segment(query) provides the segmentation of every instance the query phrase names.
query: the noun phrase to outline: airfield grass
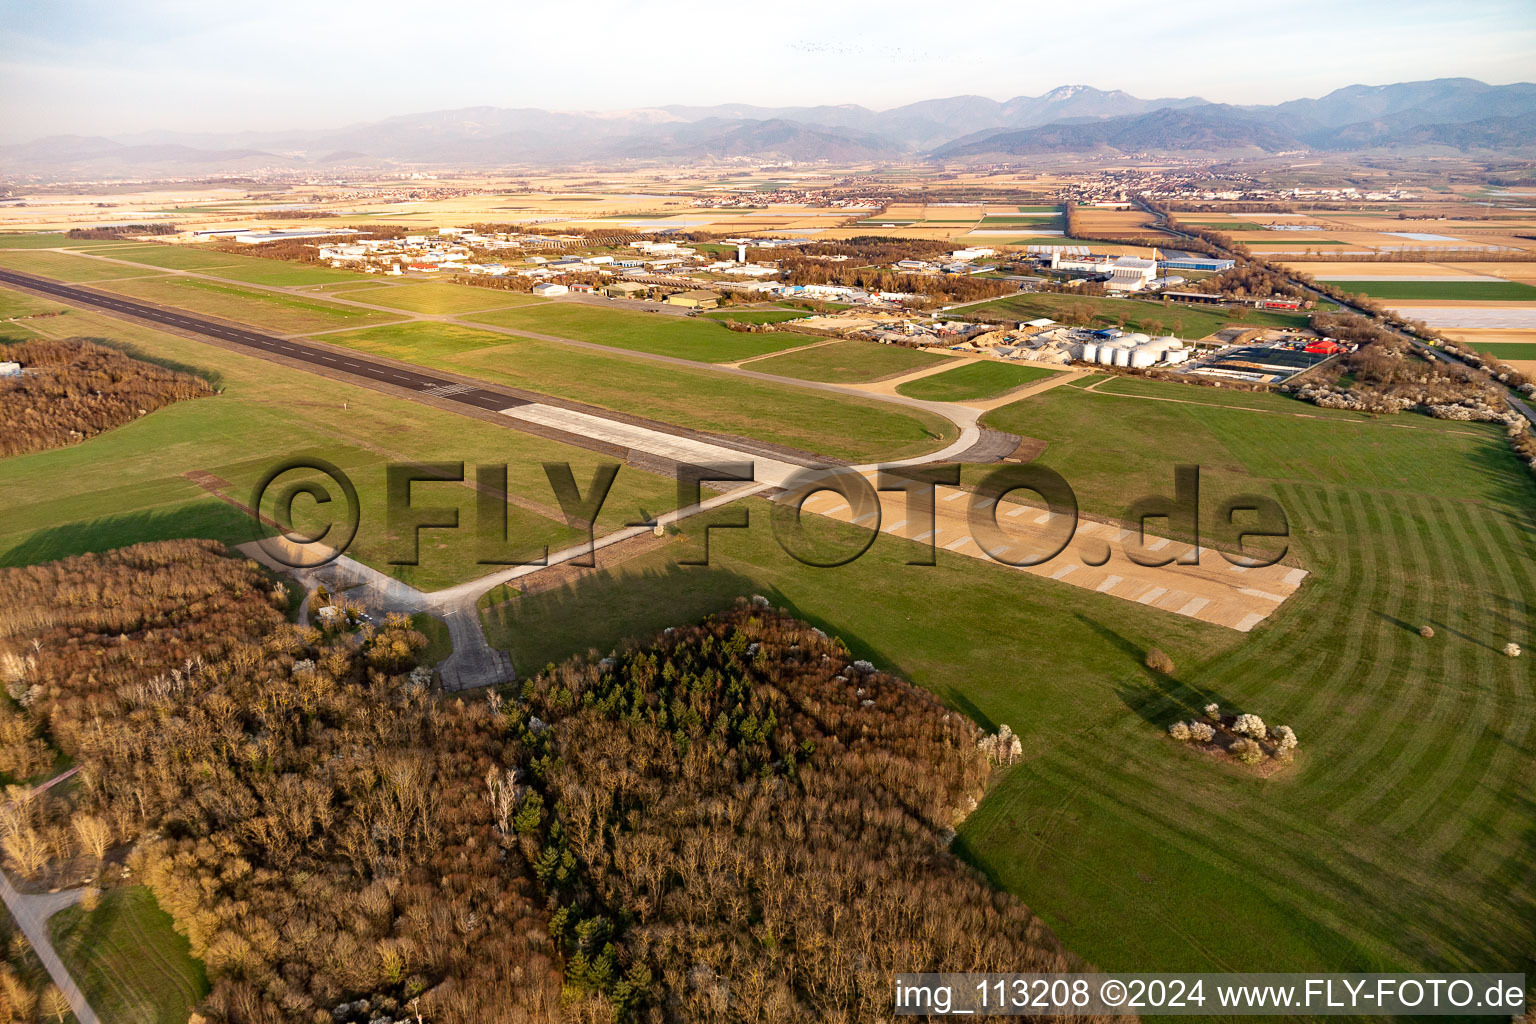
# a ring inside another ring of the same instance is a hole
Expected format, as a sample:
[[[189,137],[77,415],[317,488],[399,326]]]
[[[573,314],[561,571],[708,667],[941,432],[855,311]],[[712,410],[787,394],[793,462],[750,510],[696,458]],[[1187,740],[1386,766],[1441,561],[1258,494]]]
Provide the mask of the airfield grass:
[[[128,348],[131,354],[204,374],[224,390],[218,395],[182,402],[71,447],[0,459],[0,490],[7,502],[0,528],[0,565],[28,564],[150,539],[202,536],[237,545],[257,538],[249,516],[185,478],[187,471],[204,471],[224,481],[219,493],[246,504],[260,476],[277,462],[300,456],[319,456],[346,472],[357,488],[361,510],[360,534],[348,554],[420,589],[435,589],[483,575],[497,567],[480,563],[477,493],[468,483],[429,482],[412,487],[416,507],[457,506],[462,529],[421,533],[418,565],[390,565],[391,559],[409,557],[409,531],[392,528],[386,513],[387,467],[390,462],[465,462],[470,484],[477,465],[508,465],[508,546],[491,554],[521,558],[574,542],[582,536],[566,524],[541,464],[568,461],[583,493],[597,465],[613,461],[595,453],[222,349],[83,311],[33,322],[44,337],[85,336]],[[674,506],[674,482],[627,466],[620,471],[598,521],[600,534]],[[324,525],[314,504],[303,498],[294,505],[296,526],[305,529]],[[280,478],[281,486],[313,474],[294,473]]]
[[[770,310],[748,310],[726,309],[706,312],[702,314],[702,318],[723,321],[728,320],[751,324],[776,324],[815,315],[808,311]]]
[[[1150,334],[1172,333],[1181,337],[1199,339],[1233,325],[1291,328],[1307,327],[1310,318],[1304,313],[1291,314],[1251,309],[1233,310],[1200,308],[1127,299],[1045,293],[1015,296],[965,307],[967,313],[986,313],[1023,320],[1045,317],[1084,326],[1110,327],[1117,326]]]
[[[233,265],[238,257],[201,246],[176,245],[136,242],[123,242],[94,251],[97,255],[156,268],[203,273],[212,273],[221,268]]]
[[[133,244],[102,251],[101,255],[151,266],[191,271],[247,283],[282,287],[316,285],[357,280],[359,275],[349,271],[228,252],[204,246],[188,245],[173,245],[148,242]]]
[[[1510,281],[1495,282],[1489,281],[1454,282],[1338,280],[1328,283],[1347,292],[1386,299],[1444,300],[1451,301],[1536,301],[1536,286]]]
[[[1154,380],[1135,376],[1099,375],[1099,383],[1093,389],[1094,394],[1150,398],[1158,400],[1230,408],[1249,409],[1314,419],[1336,419],[1363,422],[1372,421],[1368,415],[1344,410],[1323,408],[1277,392],[1263,391],[1250,392],[1175,382]],[[1437,429],[1435,423],[1425,423],[1416,418],[1400,417],[1387,423],[1401,429]]]
[[[130,278],[139,278],[159,275],[160,271],[105,262],[78,255],[42,250],[0,250],[0,267],[74,283]]]
[[[805,344],[805,336],[784,332],[757,334],[734,332],[714,320],[606,308],[573,302],[548,302],[535,307],[514,308],[466,317],[475,322],[631,350],[704,362],[731,362]]]
[[[748,364],[753,370],[797,379],[836,383],[862,382],[921,369],[951,358],[939,354],[857,340],[848,340],[778,355]]]
[[[1058,371],[1038,366],[1020,365],[989,361],[971,360],[956,368],[901,384],[895,390],[908,397],[933,401],[963,401],[993,398],[1029,383],[1050,377]]]
[[[1495,429],[1461,423],[1398,429],[1391,417],[1350,425],[1056,388],[991,413],[990,425],[1051,440],[1040,461],[1065,475],[1088,510],[1117,515],[1143,487],[1170,494],[1175,463],[1205,465],[1204,515],[1214,519],[1214,494],[1253,490],[1276,496],[1288,516],[1294,557],[1312,573],[1300,591],[1248,635],[942,551],[935,567],[905,566],[906,543],[881,535],[865,556],[839,569],[812,569],[782,553],[755,502],[751,530],[712,530],[708,568],[678,566],[677,547],[696,544],[706,516],[687,522],[678,543],[554,590],[514,599],[485,611],[492,635],[524,671],[707,615],[738,595],[761,594],[846,641],[855,655],[920,682],[987,727],[1006,722],[1022,736],[1024,754],[960,827],[955,849],[1044,918],[1071,950],[1110,970],[1530,970],[1536,804],[1529,795],[1536,700],[1529,665],[1499,652],[1507,639],[1531,646],[1536,565],[1536,485]],[[1168,740],[1165,727],[1210,702],[1294,726],[1302,742],[1295,763],[1266,779]],[[1169,652],[1177,668],[1165,677],[1143,667],[1149,646]]]
[[[462,325],[419,323],[389,325],[324,336],[327,342],[691,428],[763,440],[837,458],[859,461],[905,457],[936,449],[956,436],[953,423],[917,410],[899,409],[878,401],[827,395],[786,383],[782,385],[630,357],[618,352],[607,354],[553,342],[503,335]]]
[[[40,314],[62,311],[62,305],[50,299],[27,293],[0,288],[0,320],[22,317],[33,317]],[[4,325],[0,325],[0,331],[5,330]]]
[[[150,890],[142,885],[105,890],[96,909],[88,913],[78,906],[65,909],[49,921],[49,928],[56,950],[89,1003],[106,1024],[184,1024],[210,987],[202,964],[192,956],[189,941],[173,928],[172,918],[158,906]]]
[[[360,289],[348,288],[342,293],[347,299],[419,313],[445,315],[543,303],[548,300],[526,293],[443,282],[426,282],[395,285],[378,285]]]
[[[150,280],[116,281],[101,287],[129,297],[172,306],[192,312],[239,322],[257,329],[289,334],[295,334],[357,326],[389,320],[391,315],[383,312],[331,304],[320,300],[246,288],[236,285],[189,277],[163,277]]]
[[[113,246],[123,244],[118,239],[71,239],[63,232],[47,233],[37,233],[19,232],[14,233],[0,232],[0,249],[92,248]]]

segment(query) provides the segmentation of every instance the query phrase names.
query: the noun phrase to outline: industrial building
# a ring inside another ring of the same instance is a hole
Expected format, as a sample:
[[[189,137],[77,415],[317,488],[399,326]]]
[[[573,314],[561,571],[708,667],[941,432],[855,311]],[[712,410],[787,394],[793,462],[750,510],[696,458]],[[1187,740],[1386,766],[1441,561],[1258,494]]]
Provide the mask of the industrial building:
[[[1159,265],[1164,270],[1179,270],[1209,272],[1221,272],[1235,267],[1235,260],[1207,257],[1182,256],[1177,258],[1160,260]]]
[[[1131,256],[1087,255],[1065,255],[1059,250],[1052,250],[1049,266],[1052,271],[1060,271],[1087,273],[1106,277],[1106,288],[1116,291],[1139,291],[1147,287],[1157,276],[1158,262],[1154,259]]]
[[[664,301],[668,304],[698,309],[712,309],[718,306],[721,297],[718,293],[708,290],[697,289],[674,293],[667,296]]]

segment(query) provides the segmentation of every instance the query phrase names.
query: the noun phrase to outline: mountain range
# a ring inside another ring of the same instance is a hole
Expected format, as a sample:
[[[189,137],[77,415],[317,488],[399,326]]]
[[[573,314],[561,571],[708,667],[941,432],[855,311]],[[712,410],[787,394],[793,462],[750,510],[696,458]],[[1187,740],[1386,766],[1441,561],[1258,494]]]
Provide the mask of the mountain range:
[[[1076,84],[1001,102],[977,95],[932,99],[882,111],[855,105],[767,107],[738,104],[657,107],[611,112],[554,111],[532,108],[473,107],[400,116],[333,129],[222,133],[147,132],[115,137],[53,136],[20,145],[0,146],[0,173],[15,175],[209,174],[271,169],[398,167],[486,168],[606,162],[658,162],[737,158],[844,163],[929,159],[956,162],[1061,153],[1133,154],[1166,151],[1238,154],[1424,149],[1528,154],[1536,150],[1536,84],[1493,86],[1470,79],[1442,79],[1380,86],[1351,85],[1318,98],[1261,106],[1222,105],[1197,97],[1146,99]]]

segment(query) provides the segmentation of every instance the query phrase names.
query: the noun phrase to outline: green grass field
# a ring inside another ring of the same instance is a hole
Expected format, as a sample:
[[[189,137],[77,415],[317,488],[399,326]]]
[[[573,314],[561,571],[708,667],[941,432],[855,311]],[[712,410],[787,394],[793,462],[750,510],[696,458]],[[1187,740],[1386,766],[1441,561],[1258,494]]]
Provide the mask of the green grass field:
[[[1200,339],[1231,325],[1275,327],[1306,327],[1310,319],[1305,313],[1283,313],[1253,309],[1219,310],[1128,299],[1045,293],[1016,296],[965,307],[967,314],[990,314],[1023,320],[1046,317],[1075,325],[1101,327],[1117,326],[1154,335],[1171,333],[1183,338]]]
[[[425,314],[453,314],[543,303],[547,300],[525,293],[444,282],[413,283],[392,285],[381,284],[363,288],[342,285],[341,295],[350,300]]]
[[[1468,301],[1536,301],[1536,286],[1512,281],[1478,281],[1456,282],[1329,280],[1328,284],[1350,293],[1385,299]]]
[[[1275,392],[1252,392],[1146,379],[1142,377],[1101,375],[1099,384],[1093,388],[1094,394],[1129,396],[1229,408],[1240,408],[1315,419],[1339,419],[1360,422],[1370,421],[1368,416],[1343,410],[1327,409]],[[1401,418],[1397,425],[1416,429],[1423,425],[1416,420]]]
[[[62,232],[52,233],[0,232],[0,249],[33,249],[64,248],[83,249],[116,246],[124,244],[121,239],[72,239]]]
[[[955,436],[954,426],[938,417],[876,401],[827,395],[786,383],[782,386],[700,368],[661,364],[616,352],[602,353],[558,343],[504,335],[460,325],[409,323],[327,335],[325,341],[500,383],[693,428],[753,438],[856,461],[904,457],[938,448]]]
[[[105,1024],[183,1024],[210,988],[202,964],[192,957],[188,940],[174,930],[170,915],[160,909],[147,886],[133,886],[105,891],[97,908],[88,913],[76,906],[61,912],[50,921],[50,931],[57,951],[90,1004]]]
[[[1498,651],[1508,639],[1530,647],[1536,620],[1536,485],[1494,428],[1400,415],[1345,423],[1056,388],[989,414],[990,425],[1050,440],[1041,462],[1065,474],[1087,510],[1120,515],[1135,494],[1169,492],[1175,463],[1203,465],[1207,517],[1221,493],[1257,491],[1278,497],[1290,521],[1293,549],[1312,577],[1270,620],[1245,635],[943,552],[936,567],[904,566],[903,543],[881,536],[866,556],[840,569],[809,569],[780,552],[755,505],[753,529],[714,531],[709,569],[679,567],[667,548],[563,588],[492,607],[485,618],[523,670],[706,614],[734,596],[760,593],[847,641],[854,653],[924,684],[983,724],[1010,723],[1023,737],[1024,761],[1007,771],[960,830],[956,849],[1044,918],[1073,951],[1110,970],[1528,970],[1536,937],[1526,881],[1536,869],[1536,805],[1527,798],[1536,707],[1529,666]],[[1164,728],[1210,701],[1295,726],[1302,743],[1295,765],[1265,780],[1171,743]],[[1169,678],[1148,671],[1141,658],[1155,644],[1177,664]],[[1436,627],[1432,641],[1416,635],[1421,623]]]
[[[755,310],[728,309],[704,312],[702,318],[723,321],[729,320],[750,324],[767,324],[780,323],[815,315],[807,311]]]
[[[1478,351],[1486,355],[1500,358],[1506,360],[1536,360],[1536,343],[1483,342],[1476,343]]]
[[[993,398],[1023,385],[1052,376],[1057,371],[1040,366],[1012,364],[990,361],[971,360],[959,367],[899,385],[896,391],[908,397],[934,401],[963,401]]]
[[[90,258],[86,256],[40,250],[0,250],[0,267],[69,282],[78,283],[128,278],[142,278],[160,275],[160,271],[148,268],[116,264]]]
[[[151,266],[202,273],[246,283],[285,287],[326,284],[357,280],[359,275],[350,271],[229,252],[202,245],[175,245],[148,242],[130,244],[103,250],[101,255]]]
[[[752,370],[805,380],[838,383],[862,382],[920,369],[944,361],[947,357],[939,354],[857,340],[848,340],[787,353],[756,361],[748,365]]]
[[[503,310],[467,317],[472,321],[528,332],[704,362],[731,362],[805,344],[804,336],[782,332],[755,334],[733,332],[713,320],[608,308],[572,302],[549,302],[538,306]]]
[[[389,566],[399,547],[386,519],[386,465],[390,462],[464,461],[472,481],[476,464],[507,464],[509,491],[525,504],[508,507],[508,534],[519,554],[571,543],[580,535],[565,524],[541,464],[546,461],[569,462],[582,488],[598,464],[613,461],[593,452],[346,384],[88,312],[72,313],[32,322],[45,337],[87,336],[127,345],[137,355],[204,372],[217,380],[224,393],[173,405],[75,446],[0,460],[0,492],[6,496],[6,514],[0,522],[0,565],[25,564],[152,539],[202,535],[234,544],[255,539],[251,519],[182,475],[192,470],[210,473],[229,484],[220,491],[244,503],[265,469],[289,457],[316,455],[342,468],[357,486],[362,515],[359,537],[349,553],[380,570],[426,590],[484,575],[496,567],[476,565],[476,493],[467,485],[436,483],[415,485],[416,504],[458,506],[462,530],[423,532],[419,566]],[[674,505],[674,482],[627,466],[620,471],[598,523],[603,532]],[[295,503],[298,526],[315,524],[308,498]]]
[[[62,305],[46,297],[0,288],[0,319],[8,319],[18,317],[31,317],[37,314],[58,311],[63,309]]]
[[[391,319],[388,313],[327,303],[321,300],[263,291],[196,278],[167,276],[148,280],[116,281],[101,287],[130,297],[173,306],[193,312],[240,322],[260,330],[296,334],[377,323]]]

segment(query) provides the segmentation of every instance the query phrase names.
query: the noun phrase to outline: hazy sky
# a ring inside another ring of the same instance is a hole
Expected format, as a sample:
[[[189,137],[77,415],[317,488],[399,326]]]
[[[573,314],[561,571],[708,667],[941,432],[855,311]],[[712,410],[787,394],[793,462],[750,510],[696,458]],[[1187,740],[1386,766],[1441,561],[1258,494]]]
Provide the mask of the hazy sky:
[[[1197,95],[1216,101],[1255,103],[1318,95],[1345,86],[1465,75],[1496,84],[1536,79],[1536,4],[1528,0],[1299,0],[1259,5],[1240,0],[1097,4],[1032,0],[973,0],[967,3],[772,1],[677,4],[651,0],[547,2],[264,0],[258,4],[173,0],[0,0],[0,142],[64,133],[115,135],[160,128],[190,131],[325,127],[420,111],[477,105],[603,110],[678,103],[856,103],[882,109],[925,98],[974,93],[1002,99],[1078,83],[1150,97]]]

